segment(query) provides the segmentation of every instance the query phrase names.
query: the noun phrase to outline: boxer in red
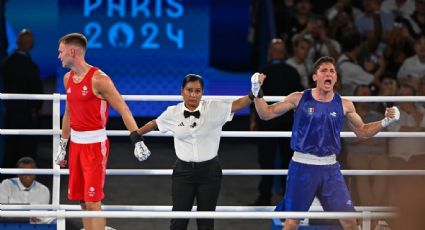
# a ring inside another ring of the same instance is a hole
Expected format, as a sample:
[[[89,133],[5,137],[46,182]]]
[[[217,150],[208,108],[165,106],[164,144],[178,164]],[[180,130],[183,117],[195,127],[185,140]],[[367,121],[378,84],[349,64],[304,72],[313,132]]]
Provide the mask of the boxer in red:
[[[104,185],[109,148],[109,141],[106,135],[106,125],[108,118],[109,106],[113,107],[121,116],[126,127],[130,132],[130,138],[135,145],[134,154],[139,161],[143,161],[151,154],[143,141],[143,137],[136,132],[138,128],[132,114],[111,80],[106,74],[96,67],[92,66],[85,61],[85,55],[87,48],[87,40],[82,34],[76,33],[64,35],[59,41],[58,57],[61,61],[63,67],[71,69],[65,75],[63,80],[67,96],[65,112],[62,121],[62,131],[60,145],[54,162],[62,167],[66,165],[65,157],[66,153],[66,146],[69,138],[71,139],[69,149],[69,178],[68,199],[79,200],[83,211],[101,211],[101,201],[104,197],[103,189]],[[83,218],[84,230],[105,230],[106,218]]]

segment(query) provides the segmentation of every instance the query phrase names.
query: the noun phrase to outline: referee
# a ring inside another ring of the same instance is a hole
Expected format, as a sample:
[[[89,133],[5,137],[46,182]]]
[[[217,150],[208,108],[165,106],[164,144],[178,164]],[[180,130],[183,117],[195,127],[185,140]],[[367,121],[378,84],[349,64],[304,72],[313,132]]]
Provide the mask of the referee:
[[[172,195],[173,211],[190,211],[196,198],[198,211],[215,211],[221,184],[222,170],[217,156],[222,129],[222,126],[233,118],[233,113],[252,103],[253,95],[242,97],[232,102],[226,101],[200,101],[203,95],[204,83],[201,76],[193,74],[189,74],[183,79],[181,93],[184,101],[174,106],[170,106],[155,120],[150,121],[138,130],[138,133],[142,135],[151,131],[157,128],[162,132],[171,132],[174,137],[174,143],[177,159],[173,167],[172,184]],[[172,219],[170,229],[173,230],[186,230],[189,220],[187,219]],[[197,219],[198,230],[210,230],[214,229],[214,219]]]

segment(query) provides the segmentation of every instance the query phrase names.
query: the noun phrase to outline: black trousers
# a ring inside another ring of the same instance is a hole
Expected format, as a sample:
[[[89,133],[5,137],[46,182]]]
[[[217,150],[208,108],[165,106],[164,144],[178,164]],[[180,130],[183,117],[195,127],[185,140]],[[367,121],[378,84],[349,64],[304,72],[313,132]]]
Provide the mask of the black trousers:
[[[190,162],[185,162],[178,159],[174,165],[172,179],[172,195],[173,211],[190,211],[196,197],[197,211],[215,211],[216,206],[221,185],[222,169],[217,157],[207,161],[198,163]],[[170,229],[173,230],[186,230],[190,219],[172,219]],[[210,230],[214,229],[214,219],[197,219],[198,230]]]

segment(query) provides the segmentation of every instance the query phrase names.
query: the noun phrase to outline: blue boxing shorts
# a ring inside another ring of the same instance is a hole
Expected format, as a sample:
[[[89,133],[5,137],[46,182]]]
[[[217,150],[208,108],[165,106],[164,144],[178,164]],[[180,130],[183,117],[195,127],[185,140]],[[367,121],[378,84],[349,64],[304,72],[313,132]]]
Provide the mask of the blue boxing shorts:
[[[343,177],[340,171],[340,167],[339,163],[328,165],[312,165],[300,163],[291,160],[288,170],[288,174],[286,184],[286,190],[284,198],[281,200],[274,211],[297,211],[304,212],[308,211],[316,195],[319,199],[324,211],[343,211],[350,212],[355,211],[346,185]]]

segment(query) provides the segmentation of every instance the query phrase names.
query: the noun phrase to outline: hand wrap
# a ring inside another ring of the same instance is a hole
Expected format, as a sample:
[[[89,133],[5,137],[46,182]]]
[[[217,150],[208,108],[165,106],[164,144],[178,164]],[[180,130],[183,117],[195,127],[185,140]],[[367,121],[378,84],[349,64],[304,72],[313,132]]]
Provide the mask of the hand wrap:
[[[59,146],[58,147],[55,158],[55,164],[60,165],[64,161],[66,154],[66,149],[68,141],[68,139],[60,138]]]
[[[394,110],[394,117],[390,118],[391,117],[387,117],[387,115],[388,113],[386,109],[385,113],[385,118],[381,120],[381,124],[384,128],[395,122],[399,120],[400,116],[400,112],[398,108],[396,106],[392,106],[394,107],[389,108]]]

